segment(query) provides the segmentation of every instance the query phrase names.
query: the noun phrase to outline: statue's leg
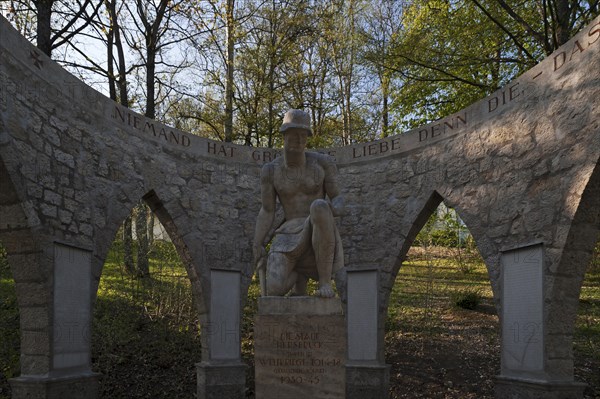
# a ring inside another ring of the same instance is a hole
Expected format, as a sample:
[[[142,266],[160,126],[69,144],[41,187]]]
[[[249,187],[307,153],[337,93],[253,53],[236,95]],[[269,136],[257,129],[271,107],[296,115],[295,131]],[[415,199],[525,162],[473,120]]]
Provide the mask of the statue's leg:
[[[312,227],[312,244],[315,255],[316,264],[319,277],[319,288],[314,295],[325,297],[333,297],[335,294],[331,285],[333,263],[335,252],[335,228],[333,215],[328,202],[320,199],[315,201],[311,204],[310,211],[310,219]]]
[[[291,295],[296,296],[305,296],[307,293],[307,289],[308,277],[305,276],[299,273],[297,273],[297,278],[292,291]]]
[[[278,252],[271,251],[268,256],[267,269],[266,275],[267,295],[272,296],[283,296],[288,293],[297,281],[297,273],[294,269],[294,263],[286,254]]]

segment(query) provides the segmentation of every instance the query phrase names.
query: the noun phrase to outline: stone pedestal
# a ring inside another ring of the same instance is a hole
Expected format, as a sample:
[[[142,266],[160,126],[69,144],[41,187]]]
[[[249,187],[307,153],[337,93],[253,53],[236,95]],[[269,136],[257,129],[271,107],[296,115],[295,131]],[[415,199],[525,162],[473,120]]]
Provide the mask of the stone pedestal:
[[[389,395],[390,365],[385,365],[375,364],[371,365],[365,364],[347,364],[346,369],[346,376],[347,380],[346,387],[346,399],[378,399],[387,398]]]
[[[13,399],[94,399],[98,397],[98,385],[101,374],[89,372],[80,375],[51,378],[47,377],[25,376],[15,378],[10,380]]]
[[[221,399],[225,398],[238,399],[242,399],[246,397],[245,393],[246,371],[247,366],[242,363],[233,363],[213,364],[206,362],[196,363],[197,373],[197,394],[199,399]]]
[[[255,345],[255,371],[256,399],[345,399],[346,328],[340,300],[336,298],[327,299],[312,297],[263,297],[259,299],[258,313],[255,319],[254,331]]]
[[[586,384],[577,382],[561,382],[521,379],[509,377],[497,376],[495,379],[495,397],[498,399],[578,399],[583,398],[583,394]]]

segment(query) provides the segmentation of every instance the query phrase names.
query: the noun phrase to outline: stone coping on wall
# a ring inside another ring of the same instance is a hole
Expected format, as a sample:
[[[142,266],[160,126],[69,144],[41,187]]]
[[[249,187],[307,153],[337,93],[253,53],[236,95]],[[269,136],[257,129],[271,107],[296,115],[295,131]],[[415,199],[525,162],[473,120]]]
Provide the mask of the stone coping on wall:
[[[0,73],[0,101],[7,101],[8,96],[38,96],[42,90],[52,93],[43,93],[45,97],[71,97],[73,105],[86,106],[86,112],[111,123],[116,134],[134,134],[144,139],[151,140],[165,147],[165,151],[189,151],[215,161],[234,162],[246,165],[261,165],[281,155],[281,150],[268,148],[251,147],[210,140],[173,128],[119,105],[82,82],[55,63],[31,45],[23,46],[23,39],[4,18],[0,16],[0,51],[6,51],[13,60],[29,60],[28,64],[20,65],[40,77],[40,81],[51,82],[49,87],[32,87],[26,82],[15,82]],[[590,25],[540,63],[487,97],[456,113],[426,125],[387,138],[349,146],[315,150],[333,156],[339,165],[367,162],[419,150],[432,144],[472,130],[518,104],[528,97],[530,86],[549,82],[557,76],[569,72],[569,64],[588,53],[591,47],[600,47],[600,17],[596,17]]]

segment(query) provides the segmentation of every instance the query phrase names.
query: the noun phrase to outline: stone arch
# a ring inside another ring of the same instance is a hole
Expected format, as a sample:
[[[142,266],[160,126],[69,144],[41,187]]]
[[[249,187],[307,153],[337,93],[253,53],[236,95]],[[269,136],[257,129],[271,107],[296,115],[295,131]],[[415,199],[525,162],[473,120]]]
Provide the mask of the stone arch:
[[[156,190],[152,189],[139,197],[157,217],[168,233],[185,268],[192,287],[192,293],[201,319],[206,316],[207,308],[206,303],[207,299],[206,294],[207,289],[202,282],[207,280],[208,271],[207,266],[194,261],[202,258],[201,254],[194,253],[196,246],[188,244],[182,233],[190,230],[189,226],[180,226],[172,215],[184,215],[185,211],[178,205],[171,202],[165,204]],[[95,263],[93,268],[94,284],[94,298],[96,298],[98,287],[102,272],[103,265],[111,245],[124,219],[130,215],[137,202],[131,200],[125,203],[118,203],[114,200],[114,207],[107,218],[107,225],[103,232],[97,232],[96,239]]]
[[[395,251],[395,258],[393,267],[390,274],[390,286],[394,282],[399,272],[408,251],[412,245],[416,237],[432,214],[442,202],[454,209],[466,225],[474,239],[477,248],[484,259],[488,273],[491,275],[497,268],[497,264],[493,261],[498,257],[494,257],[490,240],[481,229],[476,227],[480,225],[473,219],[474,215],[470,214],[463,206],[452,197],[445,197],[441,194],[442,190],[432,190],[426,198],[413,198],[415,205],[406,214],[405,226],[407,226],[401,234],[404,238],[401,244]],[[497,293],[494,287],[495,283],[494,279],[490,278],[490,282],[494,291],[495,297]],[[387,308],[387,296],[385,302]]]
[[[549,370],[552,374],[549,378],[573,379],[573,335],[583,280],[600,233],[600,163],[597,163],[581,194],[579,203],[566,237],[566,243],[561,257],[556,266],[556,270],[547,270],[546,274],[554,278],[554,284],[548,287],[546,299],[549,303],[545,312],[547,320],[547,331],[545,341],[548,357],[547,361],[552,364]],[[547,249],[546,257],[552,256],[551,249]]]
[[[207,310],[206,303],[205,289],[203,289],[201,275],[207,274],[206,265],[198,264],[198,260],[202,261],[202,258],[194,257],[192,251],[184,238],[180,233],[181,229],[171,215],[172,214],[167,207],[176,205],[170,204],[165,205],[161,200],[158,194],[154,190],[150,190],[147,194],[142,197],[143,201],[149,206],[151,210],[157,217],[166,230],[175,247],[180,258],[186,270],[192,286],[192,292],[201,318],[205,315]],[[173,210],[173,212],[182,213],[183,209]]]
[[[18,191],[9,174],[4,160],[0,157],[0,217],[0,241],[7,250],[8,260],[15,284],[20,321],[21,339],[21,375],[49,373],[50,369],[50,347],[51,327],[48,322],[50,318],[51,306],[48,290],[47,272],[43,270],[42,264],[49,261],[40,245],[35,232],[36,216],[32,209],[26,215],[27,204],[21,200],[22,196]]]
[[[186,270],[187,277],[191,284],[191,293],[199,321],[199,327],[202,332],[200,341],[202,358],[209,356],[210,347],[209,342],[211,332],[210,327],[210,317],[207,304],[207,289],[203,286],[204,282],[209,280],[211,270],[203,263],[202,250],[198,251],[198,245],[194,245],[193,240],[196,236],[188,234],[192,228],[188,224],[190,217],[177,201],[163,201],[163,198],[169,198],[162,190],[167,190],[168,186],[150,190],[139,198],[147,205],[164,227],[175,247],[177,253]],[[125,217],[129,216],[133,208],[140,202],[133,200],[126,203],[120,203],[119,208],[112,212],[110,218],[110,225],[106,229],[108,233],[96,242],[97,258],[97,267],[94,271],[95,283],[94,300],[97,300],[98,290],[103,271],[104,264],[109,252],[112,243]]]
[[[544,61],[488,97],[455,114],[397,136],[341,148],[323,149],[335,158],[357,204],[350,216],[340,222],[354,244],[346,253],[348,270],[378,274],[376,314],[387,307],[385,293],[393,282],[394,267],[412,239],[415,223],[427,203],[442,198],[457,209],[470,229],[487,264],[495,293],[502,295],[501,268],[502,253],[531,246],[533,241],[544,252],[546,270],[542,280],[545,296],[535,315],[544,314],[546,347],[539,380],[530,382],[545,393],[561,381],[572,381],[568,338],[573,326],[561,320],[573,316],[585,254],[598,230],[598,182],[599,126],[597,122],[599,89],[592,71],[599,69],[600,21],[597,17],[590,25]],[[248,253],[258,206],[258,166],[275,158],[277,150],[245,147],[194,137],[119,106],[83,84],[40,53],[0,17],[0,84],[5,88],[0,95],[0,147],[3,175],[11,177],[10,189],[0,196],[1,213],[16,206],[17,212],[9,215],[26,226],[9,240],[18,240],[20,259],[14,270],[32,272],[18,293],[33,302],[30,310],[35,327],[22,337],[30,353],[24,368],[30,386],[14,397],[24,397],[39,389],[54,386],[52,395],[63,397],[92,397],[94,375],[82,376],[79,368],[71,374],[70,392],[63,390],[64,381],[55,381],[52,363],[55,355],[52,328],[56,318],[56,248],[71,251],[86,262],[69,262],[68,273],[91,267],[98,277],[103,258],[117,228],[135,202],[154,189],[157,195],[146,198],[158,208],[162,203],[193,258],[203,263],[195,266],[205,302],[211,307],[218,291],[211,292],[211,275],[243,280],[239,291],[245,291],[252,272],[248,255],[228,256],[234,251]],[[238,397],[243,397],[244,375],[238,357],[210,358],[197,380],[207,391],[222,392],[236,374]],[[225,255],[202,252],[206,245],[218,244],[224,236],[231,245]],[[519,379],[505,379],[519,395],[526,390]],[[370,364],[359,371],[357,381],[370,381]],[[65,289],[65,301],[89,300],[87,293],[70,296]],[[86,273],[78,281],[85,286],[93,273]],[[222,299],[238,288],[228,285]],[[507,377],[527,376],[521,369]],[[363,392],[367,384],[360,383],[354,392]],[[377,384],[383,387],[390,376],[382,377]],[[72,278],[63,269],[62,280]],[[0,227],[3,240],[8,228]],[[187,204],[176,204],[186,196]]]

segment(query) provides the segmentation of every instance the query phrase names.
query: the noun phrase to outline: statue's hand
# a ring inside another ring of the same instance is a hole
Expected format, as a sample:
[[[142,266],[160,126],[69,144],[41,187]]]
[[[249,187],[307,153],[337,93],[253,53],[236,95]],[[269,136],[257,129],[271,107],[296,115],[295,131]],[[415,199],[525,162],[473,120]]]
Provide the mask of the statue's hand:
[[[315,296],[326,298],[331,298],[335,296],[335,292],[330,284],[326,283],[328,284],[319,284],[319,288],[315,292]]]

